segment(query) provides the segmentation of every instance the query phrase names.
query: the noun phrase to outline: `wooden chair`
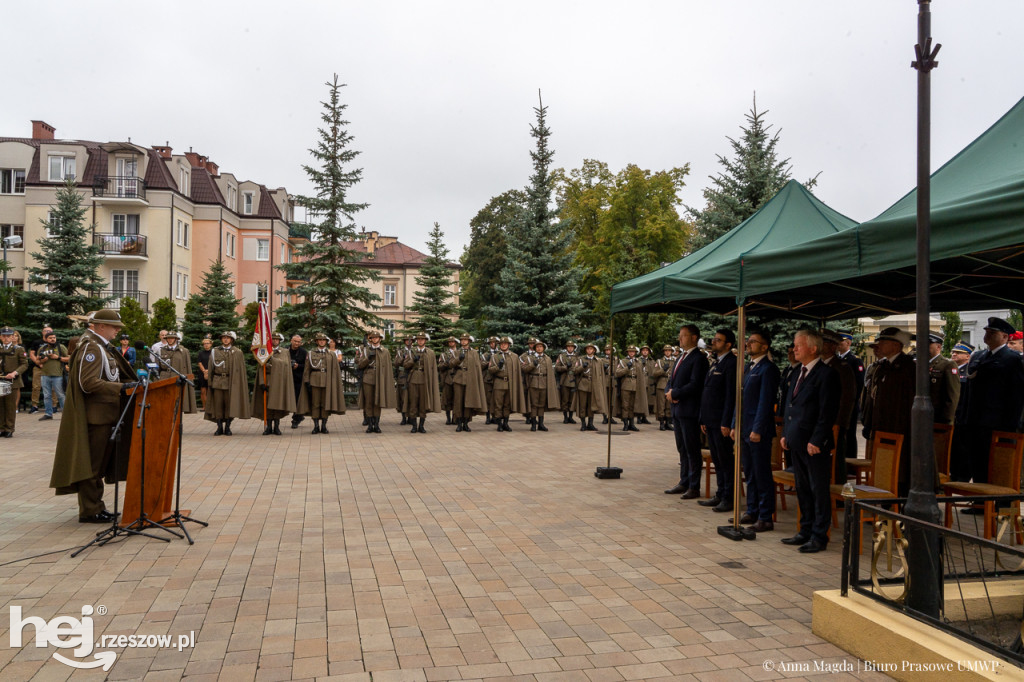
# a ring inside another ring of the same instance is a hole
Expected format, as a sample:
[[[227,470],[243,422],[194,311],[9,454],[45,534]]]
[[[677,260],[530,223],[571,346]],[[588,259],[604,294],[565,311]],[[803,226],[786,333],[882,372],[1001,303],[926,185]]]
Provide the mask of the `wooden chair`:
[[[872,462],[872,441],[868,441],[864,458],[856,457],[849,457],[845,458],[848,477],[853,478],[856,484],[867,484],[869,479]]]
[[[875,431],[872,443],[872,465],[868,484],[854,484],[855,496],[857,500],[872,499],[883,499],[897,496],[900,458],[904,439],[904,435]],[[833,484],[830,489],[833,509],[836,502],[843,499],[842,495],[843,485]],[[861,524],[868,520],[872,520],[870,516],[865,517],[863,510],[858,510],[857,524]],[[863,552],[863,534],[861,532],[860,551]]]
[[[787,464],[781,444],[782,424],[781,419],[776,419],[776,433],[772,443],[772,456],[771,454],[773,480],[780,505],[783,511],[787,510],[786,497],[791,496],[796,497],[795,486],[795,472],[785,470]]]
[[[950,480],[950,463],[953,431],[954,429],[953,425],[943,424],[935,424],[933,428],[933,444],[935,456],[936,470],[940,484],[944,484]]]
[[[705,474],[705,489],[704,496],[710,498],[711,494],[710,490],[711,486],[711,478],[713,473],[715,473],[715,469],[709,448],[702,448],[701,453]]]
[[[1024,434],[994,431],[990,445],[987,483],[959,482],[948,482],[942,485],[946,495],[1011,495],[1020,493],[1022,454],[1024,450]],[[985,539],[990,539],[995,535],[997,514],[994,499],[984,502],[984,514],[983,531]],[[945,526],[952,527],[952,511],[956,503],[952,501],[945,503]],[[1019,503],[1016,503],[1011,510],[1000,510],[1000,515],[1020,514]]]

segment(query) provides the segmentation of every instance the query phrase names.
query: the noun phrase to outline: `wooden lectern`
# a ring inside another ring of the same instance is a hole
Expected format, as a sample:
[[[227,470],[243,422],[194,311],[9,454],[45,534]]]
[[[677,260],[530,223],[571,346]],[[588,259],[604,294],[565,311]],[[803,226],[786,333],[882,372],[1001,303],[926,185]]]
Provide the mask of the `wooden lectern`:
[[[174,509],[174,487],[177,465],[179,422],[182,417],[182,391],[175,377],[149,382],[146,402],[149,407],[145,419],[145,478],[143,482],[143,431],[138,427],[144,386],[139,386],[127,392],[136,396],[136,404],[130,426],[131,439],[125,488],[121,526],[132,525],[144,512],[153,523],[170,517]],[[178,525],[172,521],[169,525]]]

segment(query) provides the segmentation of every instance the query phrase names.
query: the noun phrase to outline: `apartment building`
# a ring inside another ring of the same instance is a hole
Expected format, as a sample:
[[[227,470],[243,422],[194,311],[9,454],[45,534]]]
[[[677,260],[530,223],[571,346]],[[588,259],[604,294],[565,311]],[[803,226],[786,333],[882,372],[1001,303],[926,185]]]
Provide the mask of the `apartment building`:
[[[86,218],[93,226],[91,238],[105,258],[100,274],[110,284],[104,295],[113,298],[107,305],[116,309],[124,298],[135,298],[147,312],[160,297],[174,301],[180,319],[188,297],[200,287],[202,275],[215,260],[222,259],[234,278],[240,311],[251,301],[266,300],[273,310],[284,298],[270,295],[285,284],[283,275],[272,267],[292,257],[287,229],[293,210],[285,188],[273,189],[220,172],[216,164],[198,153],[175,154],[169,145],[146,147],[130,142],[101,142],[57,139],[55,128],[42,121],[32,121],[32,138],[0,137],[0,236],[21,235],[22,246],[8,249],[9,281],[28,289],[26,269],[36,264],[31,255],[39,239],[46,238],[46,223],[58,189],[69,176],[76,180],[88,211]]]

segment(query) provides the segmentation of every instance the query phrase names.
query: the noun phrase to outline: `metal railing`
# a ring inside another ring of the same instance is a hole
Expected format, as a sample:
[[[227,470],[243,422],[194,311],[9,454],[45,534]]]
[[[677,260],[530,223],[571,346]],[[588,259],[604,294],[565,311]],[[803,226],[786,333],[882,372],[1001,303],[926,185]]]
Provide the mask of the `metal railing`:
[[[149,308],[148,303],[148,292],[135,290],[104,290],[96,293],[94,297],[111,299],[104,304],[104,308],[113,309],[119,309],[122,305],[124,299],[133,299],[137,301],[142,310],[148,312]]]
[[[101,253],[105,255],[124,256],[147,256],[147,239],[146,235],[132,234],[100,233],[95,233],[93,240],[94,246],[98,247]]]
[[[1023,614],[1019,599],[1013,599],[1024,576],[1024,531],[1020,511],[1024,495],[1002,496],[938,497],[940,509],[948,502],[976,507],[993,500],[997,509],[997,530],[993,539],[984,538],[983,515],[953,511],[954,527],[949,528],[907,516],[894,510],[902,508],[907,498],[847,500],[843,540],[841,594],[846,597],[851,589],[1024,668],[1024,648],[1021,637]],[[907,557],[911,543],[917,541],[937,546],[942,578],[938,586],[941,606],[938,619],[906,605],[909,567]],[[875,518],[867,569],[862,568],[860,551],[862,524],[854,522],[862,513]]]
[[[144,179],[136,176],[95,176],[93,183],[93,195],[98,197],[111,198],[139,199],[146,200],[146,188]]]

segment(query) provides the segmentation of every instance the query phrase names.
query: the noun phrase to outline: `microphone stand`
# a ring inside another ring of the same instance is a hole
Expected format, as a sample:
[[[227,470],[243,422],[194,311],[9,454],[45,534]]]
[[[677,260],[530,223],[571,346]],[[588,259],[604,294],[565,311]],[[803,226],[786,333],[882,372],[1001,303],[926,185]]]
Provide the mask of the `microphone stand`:
[[[158,360],[160,364],[170,371],[177,375],[177,384],[180,389],[175,411],[175,418],[177,422],[178,437],[177,468],[175,499],[175,508],[171,514],[157,523],[163,524],[174,520],[190,545],[194,544],[194,540],[188,532],[184,522],[191,522],[199,524],[204,527],[208,527],[208,523],[182,513],[180,505],[182,468],[183,410],[185,386],[186,384],[195,388],[195,384],[161,357],[152,352],[149,348],[145,347],[151,356]]]
[[[169,542],[169,538],[158,536],[128,527],[119,526],[118,520],[119,480],[118,467],[120,456],[118,444],[121,430],[129,410],[134,405],[135,393],[133,392],[126,402],[119,418],[112,431],[109,441],[113,443],[114,453],[114,480],[113,519],[111,527],[105,530],[98,532],[93,540],[69,555],[75,557],[93,545],[102,546],[118,537],[138,535]]]

